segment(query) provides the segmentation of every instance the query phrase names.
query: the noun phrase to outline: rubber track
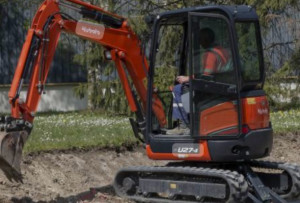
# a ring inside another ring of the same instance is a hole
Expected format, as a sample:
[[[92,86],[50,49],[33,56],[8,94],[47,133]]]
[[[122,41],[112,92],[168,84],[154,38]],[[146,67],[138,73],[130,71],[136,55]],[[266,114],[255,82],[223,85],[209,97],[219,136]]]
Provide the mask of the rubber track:
[[[137,201],[146,202],[159,202],[163,203],[180,202],[188,202],[181,200],[172,200],[156,198],[149,198],[142,196],[134,195],[136,196],[128,196],[125,191],[123,191],[121,186],[118,183],[118,178],[121,174],[128,173],[129,177],[133,173],[139,174],[143,173],[147,174],[164,173],[170,173],[170,175],[175,173],[184,175],[207,176],[208,178],[221,179],[226,181],[230,189],[230,194],[225,203],[234,203],[245,202],[248,192],[248,185],[243,175],[233,171],[219,169],[209,168],[184,167],[148,167],[142,166],[140,167],[133,167],[125,168],[119,171],[116,176],[114,183],[114,187],[116,192],[119,196],[123,197]],[[200,202],[198,201],[188,201],[191,202]],[[124,178],[128,176],[120,176]],[[219,202],[225,202],[223,200]]]
[[[253,161],[252,163],[251,161],[251,166],[256,167],[268,169],[278,169],[286,171],[292,179],[293,183],[290,190],[287,194],[279,195],[283,198],[287,200],[299,200],[300,198],[300,165],[287,163],[279,162],[259,161]]]

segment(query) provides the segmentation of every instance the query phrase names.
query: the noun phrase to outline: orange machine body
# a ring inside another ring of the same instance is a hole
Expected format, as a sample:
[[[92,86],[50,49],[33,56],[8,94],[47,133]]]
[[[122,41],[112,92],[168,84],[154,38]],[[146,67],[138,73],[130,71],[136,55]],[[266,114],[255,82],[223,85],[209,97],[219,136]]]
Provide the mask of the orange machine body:
[[[69,33],[102,45],[110,52],[111,58],[115,63],[130,108],[132,112],[140,112],[140,108],[145,114],[147,103],[147,90],[145,83],[149,69],[146,58],[141,48],[141,43],[136,34],[132,31],[127,22],[124,18],[87,3],[77,0],[63,0],[69,4],[76,4],[74,7],[80,11],[85,11],[94,14],[106,15],[111,19],[117,19],[113,22],[121,22],[116,26],[105,26],[108,24],[97,24],[85,21],[80,21],[64,16],[60,9],[61,1],[53,0],[45,0],[40,7],[35,16],[22,50],[9,93],[12,117],[16,119],[22,119],[27,122],[32,123],[41,97],[50,67],[59,39],[61,31]],[[191,142],[199,147],[200,150],[195,153],[186,154],[162,153],[153,152],[149,143],[146,148],[149,158],[154,159],[181,160],[187,160],[210,161],[212,155],[209,150],[209,144],[207,140],[202,138],[213,136],[226,136],[244,134],[250,131],[269,127],[269,109],[267,100],[265,96],[241,98],[241,112],[238,111],[237,101],[232,101],[224,102],[204,110],[199,113],[199,138],[192,138]],[[167,122],[162,103],[158,96],[154,93],[151,97],[153,102],[149,109],[153,111],[161,127],[165,126]],[[19,97],[28,67],[30,67],[30,82],[26,97],[26,101],[21,101]],[[142,104],[142,108],[139,107],[133,91],[136,91]],[[33,56],[32,51],[35,57],[33,61],[28,60]],[[134,88],[132,88],[128,77],[130,77]],[[242,126],[241,133],[239,126]],[[162,144],[161,148],[166,148]]]
[[[204,137],[213,135],[216,136],[224,136],[237,135],[239,134],[238,123],[238,116],[237,112],[238,110],[236,101],[228,101],[204,110],[199,114],[200,120],[200,125],[199,134]],[[241,133],[245,134],[252,130],[256,130],[261,129],[268,128],[270,124],[269,109],[268,102],[266,96],[261,96],[257,97],[242,98],[242,124],[243,128]],[[206,140],[200,137],[199,146],[199,153],[195,154],[191,154],[189,153],[185,154],[167,153],[154,153],[148,144],[146,148],[148,157],[155,160],[176,160],[199,161],[211,161],[210,151]]]

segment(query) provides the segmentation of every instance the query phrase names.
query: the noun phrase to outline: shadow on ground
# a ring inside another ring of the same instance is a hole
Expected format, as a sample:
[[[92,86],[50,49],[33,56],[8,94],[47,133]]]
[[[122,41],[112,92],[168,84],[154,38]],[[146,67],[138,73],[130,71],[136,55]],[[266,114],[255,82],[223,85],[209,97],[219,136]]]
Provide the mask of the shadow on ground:
[[[11,201],[11,202],[16,203],[71,203],[75,202],[74,203],[82,201],[91,201],[95,199],[99,200],[97,201],[102,201],[104,202],[113,196],[116,196],[115,192],[112,186],[113,185],[108,185],[98,188],[92,188],[88,191],[72,196],[66,197],[57,197],[56,199],[49,201],[34,201],[29,197],[24,197],[20,199],[16,198],[12,198]]]

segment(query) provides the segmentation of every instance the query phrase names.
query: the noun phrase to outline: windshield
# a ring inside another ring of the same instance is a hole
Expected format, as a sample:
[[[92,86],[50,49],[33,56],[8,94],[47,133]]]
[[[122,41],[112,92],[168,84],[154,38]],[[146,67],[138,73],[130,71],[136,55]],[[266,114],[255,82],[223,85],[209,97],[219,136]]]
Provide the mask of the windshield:
[[[237,33],[238,39],[238,45],[239,51],[242,76],[244,82],[249,82],[258,81],[262,80],[263,66],[262,61],[262,53],[260,50],[261,45],[260,47],[258,24],[254,22],[237,22],[235,25]]]

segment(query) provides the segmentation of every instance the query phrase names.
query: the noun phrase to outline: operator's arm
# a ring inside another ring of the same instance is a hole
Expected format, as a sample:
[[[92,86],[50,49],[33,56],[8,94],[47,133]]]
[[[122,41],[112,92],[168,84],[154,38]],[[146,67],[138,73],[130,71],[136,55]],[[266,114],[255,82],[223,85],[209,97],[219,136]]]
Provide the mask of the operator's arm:
[[[203,54],[202,58],[201,73],[204,75],[210,75],[215,72],[216,72],[216,68],[218,65],[218,61],[216,55],[211,52],[207,52]],[[175,80],[181,84],[189,82],[190,77],[188,76],[178,76]]]
[[[189,76],[178,76],[176,79],[176,81],[180,83],[181,84],[189,82]]]

